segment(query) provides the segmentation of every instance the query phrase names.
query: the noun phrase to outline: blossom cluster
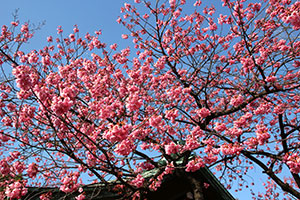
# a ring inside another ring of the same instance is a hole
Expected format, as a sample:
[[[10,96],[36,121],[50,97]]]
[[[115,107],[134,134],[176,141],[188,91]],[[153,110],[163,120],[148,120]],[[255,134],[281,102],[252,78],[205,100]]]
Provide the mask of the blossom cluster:
[[[203,6],[204,1],[194,0],[195,12],[185,11],[186,0],[158,1],[154,4],[150,1],[144,3],[149,12],[138,12],[141,0],[134,0],[135,4],[125,3],[117,22],[125,26],[130,33],[120,33],[125,42],[132,39],[132,47],[121,48],[115,43],[110,45],[102,42],[100,29],[81,38],[77,25],[66,37],[61,26],[57,28],[58,37],[48,36],[44,49],[23,52],[21,46],[33,36],[28,23],[22,25],[17,21],[12,22],[10,27],[2,25],[0,37],[0,67],[12,66],[12,77],[0,82],[0,114],[1,118],[0,139],[0,175],[4,180],[0,185],[4,189],[0,194],[13,199],[25,195],[30,184],[39,185],[43,180],[46,186],[59,186],[64,193],[80,192],[77,200],[86,198],[79,179],[83,175],[89,175],[93,181],[109,185],[115,179],[122,195],[134,194],[137,198],[149,188],[155,190],[162,184],[164,177],[177,171],[188,173],[196,171],[203,167],[217,165],[217,170],[224,171],[230,187],[235,178],[245,182],[244,178],[255,163],[264,169],[267,175],[288,192],[295,191],[292,185],[297,185],[297,181],[285,186],[277,179],[282,176],[281,166],[296,174],[300,172],[298,151],[299,145],[300,83],[300,42],[294,31],[300,29],[300,3],[287,0],[275,0],[256,2],[222,0],[224,6],[229,12],[220,14],[215,6]],[[141,173],[158,168],[154,178],[144,178]],[[41,199],[51,198],[46,193]]]

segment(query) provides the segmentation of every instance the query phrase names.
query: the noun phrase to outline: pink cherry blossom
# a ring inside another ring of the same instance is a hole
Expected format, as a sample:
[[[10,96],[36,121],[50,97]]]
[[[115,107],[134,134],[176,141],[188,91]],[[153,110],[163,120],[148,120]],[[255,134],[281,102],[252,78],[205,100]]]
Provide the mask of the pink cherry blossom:
[[[264,125],[256,125],[256,133],[258,141],[260,145],[264,144],[270,137],[270,134],[268,132],[268,128]]]
[[[79,185],[78,181],[79,173],[71,173],[61,179],[62,184],[60,188],[60,190],[66,193],[72,192],[78,189]]]
[[[177,145],[173,142],[169,143],[171,144],[165,145],[165,150],[167,155],[168,154],[169,155],[174,154],[178,152],[180,148],[180,145]]]
[[[210,115],[210,110],[206,108],[202,108],[198,110],[197,109],[197,114],[202,118],[204,118]]]
[[[233,106],[237,106],[241,105],[244,101],[244,97],[241,95],[238,96],[231,99],[230,104]]]
[[[33,177],[35,177],[38,172],[38,169],[36,164],[34,163],[32,163],[28,165],[28,169],[26,170],[28,174],[28,176],[32,178]]]
[[[135,187],[139,188],[143,186],[144,182],[144,177],[143,179],[142,175],[138,174],[135,179],[131,181],[131,185],[132,183]]]
[[[134,149],[134,145],[133,142],[132,142],[128,140],[123,140],[121,143],[117,144],[115,151],[117,154],[126,156],[130,154]]]
[[[299,156],[295,153],[294,153],[291,155],[286,156],[286,162],[289,167],[293,173],[298,174],[300,171],[300,160]]]
[[[5,195],[10,198],[15,199],[15,198],[18,199],[25,195],[27,192],[27,188],[25,188],[24,184],[19,181],[15,182],[7,186],[7,188],[5,190]]]
[[[81,194],[76,197],[74,198],[77,200],[84,200],[85,199],[85,195],[83,194]]]
[[[128,35],[124,34],[122,34],[122,38],[124,39],[128,39]]]
[[[205,166],[203,160],[201,159],[195,159],[197,160],[193,160],[189,161],[187,165],[186,166],[186,171],[189,172],[194,172],[200,169],[200,168]]]
[[[176,0],[169,0],[169,2],[170,6],[174,8],[176,5]]]
[[[69,97],[63,98],[63,99],[55,97],[52,102],[51,108],[57,115],[61,115],[67,112],[74,103]]]
[[[58,26],[57,35],[49,36],[41,49],[36,49],[30,39],[34,36],[35,28],[29,23],[22,23],[14,17],[13,22],[1,26],[0,39],[0,64],[3,69],[0,84],[0,114],[1,118],[0,139],[0,179],[0,198],[21,199],[25,195],[27,187],[56,187],[65,193],[77,193],[76,199],[89,198],[84,189],[86,184],[115,185],[111,189],[125,199],[144,197],[149,190],[157,190],[168,176],[177,176],[183,172],[195,172],[203,167],[210,168],[226,187],[238,190],[247,189],[250,176],[255,165],[255,173],[264,172],[261,177],[264,187],[256,188],[260,193],[253,192],[253,196],[261,199],[300,198],[300,184],[296,177],[299,172],[299,155],[300,73],[299,69],[300,43],[297,31],[299,27],[299,1],[275,0],[255,2],[240,0],[223,0],[210,5],[204,1],[169,0],[145,1],[135,0],[124,4],[117,22],[126,29],[119,33],[123,39],[133,38],[122,43],[106,44],[100,29],[82,35],[77,25],[68,33]],[[51,199],[51,193],[41,195],[40,199]],[[143,176],[149,171],[155,171],[154,177]],[[198,181],[201,186],[208,187],[205,183]],[[119,46],[127,47],[120,50]]]
[[[294,29],[296,30],[300,29],[300,20],[299,11],[296,11],[292,12],[290,16],[289,15],[285,21],[286,23],[290,23],[292,24]]]

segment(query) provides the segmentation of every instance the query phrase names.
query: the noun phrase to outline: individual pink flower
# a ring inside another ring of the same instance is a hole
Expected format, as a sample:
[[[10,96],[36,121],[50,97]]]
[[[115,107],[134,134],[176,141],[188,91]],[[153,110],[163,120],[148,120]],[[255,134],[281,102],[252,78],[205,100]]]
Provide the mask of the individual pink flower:
[[[61,26],[58,26],[57,30],[57,34],[61,34],[63,31]]]
[[[51,63],[50,58],[51,57],[47,55],[43,57],[42,58],[42,64],[46,66],[50,65]]]
[[[0,173],[3,175],[8,175],[11,171],[11,169],[9,165],[6,160],[1,160],[0,163]]]
[[[117,154],[125,156],[129,155],[134,149],[134,145],[133,142],[132,142],[128,140],[123,140],[121,143],[117,144],[115,151]]]
[[[296,60],[295,59],[293,66],[297,68],[300,67],[300,61]]]
[[[13,164],[13,170],[11,171],[14,171],[18,173],[19,174],[20,174],[25,170],[25,166],[23,162],[17,161],[14,163]]]
[[[231,144],[225,144],[221,145],[220,150],[221,148],[221,152],[225,155],[239,155],[240,153],[244,148],[245,147],[243,147],[239,144],[237,143],[233,144],[229,143]]]
[[[243,143],[247,148],[248,149],[253,149],[257,147],[258,143],[258,139],[256,137],[252,137],[250,138],[249,138],[245,141]]]
[[[196,111],[198,115],[202,118],[204,118],[210,115],[210,110],[206,108],[202,108],[200,109],[199,109]]]
[[[79,173],[77,172],[73,172],[75,173],[70,173],[66,176],[61,179],[62,184],[60,188],[60,190],[66,193],[69,193],[77,190],[79,186],[78,180],[79,176]]]
[[[50,37],[47,37],[47,41],[49,42],[53,42],[53,40],[52,36],[48,36]]]
[[[257,110],[254,110],[254,114],[257,115],[261,114],[265,114],[271,111],[271,107],[270,104],[263,103],[259,105],[260,106],[255,109]]]
[[[202,129],[198,126],[197,126],[193,128],[191,132],[191,136],[192,135],[195,137],[200,137],[204,136],[203,130],[200,130]]]
[[[161,70],[165,68],[166,60],[166,56],[163,56],[159,58],[158,59],[154,66],[159,69]]]
[[[127,98],[126,108],[127,108],[129,112],[137,111],[142,105],[143,103],[138,94],[136,93],[135,93],[131,95]]]
[[[21,31],[21,32],[26,33],[30,32],[29,31],[28,24],[24,24],[23,26],[22,24]]]
[[[242,135],[243,134],[243,130],[235,126],[231,128],[229,128],[229,129],[225,131],[225,134],[233,138],[236,138]]]
[[[300,29],[300,15],[299,11],[296,11],[296,10],[292,12],[290,16],[287,17],[285,21],[286,23],[290,23],[293,27],[296,30]]]
[[[256,125],[256,132],[255,130],[257,138],[259,144],[262,145],[270,138],[270,134],[268,133],[268,129],[265,125],[262,124]]]
[[[74,33],[78,33],[79,31],[78,26],[76,25],[74,25],[73,31]]]
[[[158,128],[162,120],[162,116],[158,115],[158,116],[155,115],[151,117],[149,121],[150,126],[157,128]]]
[[[71,107],[74,103],[69,97],[63,98],[63,100],[59,97],[55,97],[52,101],[51,109],[58,115],[61,115],[67,112]]]
[[[40,200],[51,200],[52,198],[52,192],[46,192],[48,193],[44,193],[39,196]]]
[[[249,126],[252,121],[252,119],[253,115],[249,112],[247,112],[247,113],[235,121],[234,122],[234,126],[239,127],[245,127]]]
[[[148,14],[144,14],[143,17],[144,19],[148,19],[150,16]]]
[[[23,196],[26,195],[27,191],[27,188],[25,188],[24,184],[19,181],[18,181],[16,182],[15,182],[7,186],[5,190],[5,195],[8,197],[12,199],[19,199]]]
[[[155,166],[148,162],[140,162],[142,163],[138,163],[138,167],[141,168],[141,171],[147,170],[146,171],[153,169]]]
[[[131,181],[131,184],[138,188],[142,187],[144,183],[145,179],[141,176],[143,175],[138,174],[135,179]]]
[[[214,129],[219,132],[221,132],[227,129],[226,125],[224,123],[220,123],[218,121],[215,125]]]
[[[132,128],[131,125],[127,125],[127,124],[122,126],[118,125],[115,125],[111,127],[108,131],[104,132],[103,137],[104,138],[108,140],[113,143],[114,142],[119,142],[123,140],[127,137],[129,132]]]
[[[7,104],[7,109],[12,112],[13,111],[16,109],[16,105],[12,103],[8,103],[10,104]]]
[[[10,23],[12,24],[10,25],[17,26],[19,25],[19,23],[14,21]]]
[[[174,164],[173,162],[169,163],[168,163],[166,167],[164,172],[162,173],[167,174],[172,174],[173,173],[175,169]]]
[[[111,45],[110,44],[110,48],[113,50],[116,50],[117,48],[117,44],[115,43]]]
[[[299,174],[300,172],[300,158],[298,154],[297,153],[293,153],[293,154],[286,156],[285,157],[285,161],[286,163],[289,167],[291,171],[292,172],[296,174]]]
[[[169,3],[172,9],[173,8],[176,6],[176,0],[169,0]]]
[[[121,17],[118,17],[116,21],[117,21],[117,22],[119,25],[122,21]]]
[[[270,76],[266,78],[267,83],[268,82],[272,82],[273,83],[277,81],[277,77],[275,76]]]
[[[174,18],[178,18],[179,17],[181,13],[179,9],[177,9],[173,14]]]
[[[242,95],[238,95],[238,96],[231,99],[230,104],[231,105],[236,107],[240,105],[244,102],[244,97]]]
[[[189,150],[190,151],[196,149],[200,146],[200,142],[199,141],[195,136],[191,135],[187,135],[186,140],[186,144],[185,142],[184,148],[185,150]]]
[[[75,35],[73,33],[69,35],[70,41],[73,42],[75,41]]]
[[[184,171],[189,172],[194,172],[200,169],[200,168],[205,166],[205,165],[202,159],[200,158],[196,158],[196,159],[189,161],[186,166],[186,170]]]
[[[279,105],[275,106],[275,108],[273,110],[274,113],[279,114],[283,114],[285,112],[285,108],[284,105],[280,104],[282,105]]]
[[[28,165],[28,169],[26,170],[27,172],[29,177],[31,178],[35,177],[38,171],[37,165],[34,163],[32,163]]]
[[[128,35],[127,34],[123,34],[121,35],[123,39],[128,39]]]
[[[77,200],[84,200],[85,199],[85,195],[83,194],[81,194],[76,197],[74,198]]]
[[[16,82],[18,87],[23,90],[28,90],[36,83],[37,83],[38,78],[36,74],[35,74],[31,68],[31,67],[24,65],[20,65],[18,66],[12,70],[12,74],[16,77]],[[34,60],[33,62],[35,62]]]
[[[171,144],[165,145],[165,150],[167,155],[168,154],[169,155],[174,154],[178,152],[180,148],[180,145],[178,145],[173,142],[169,143]]]
[[[201,0],[197,0],[194,4],[194,6],[201,6],[202,2]]]

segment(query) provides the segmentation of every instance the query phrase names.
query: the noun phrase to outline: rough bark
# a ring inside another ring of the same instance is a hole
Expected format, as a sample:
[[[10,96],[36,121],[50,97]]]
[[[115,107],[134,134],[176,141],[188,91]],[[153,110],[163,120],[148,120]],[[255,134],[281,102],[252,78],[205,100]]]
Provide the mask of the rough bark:
[[[194,200],[204,200],[203,190],[201,184],[202,186],[201,182],[191,175],[188,175],[187,177],[191,184],[193,191]]]

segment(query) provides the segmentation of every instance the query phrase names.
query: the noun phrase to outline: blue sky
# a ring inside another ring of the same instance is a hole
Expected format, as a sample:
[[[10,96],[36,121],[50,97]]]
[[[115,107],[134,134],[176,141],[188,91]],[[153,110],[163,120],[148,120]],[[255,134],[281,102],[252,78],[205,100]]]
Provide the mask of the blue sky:
[[[45,25],[38,31],[36,33],[34,37],[27,46],[30,49],[39,49],[47,44],[46,39],[49,35],[56,37],[56,29],[59,25],[63,27],[65,35],[69,35],[72,31],[74,25],[77,24],[82,36],[87,32],[93,33],[96,30],[102,29],[103,36],[99,39],[108,44],[117,43],[122,49],[130,45],[129,41],[124,42],[121,38],[121,33],[127,33],[126,29],[124,28],[115,21],[120,14],[120,8],[127,0],[85,0],[87,1],[79,0],[53,0],[49,1],[37,0],[7,0],[1,2],[0,13],[0,27],[4,24],[9,24],[13,18],[12,15],[16,9],[19,9],[18,15],[21,22],[28,21],[35,24],[45,21]],[[233,191],[230,191],[234,196],[242,200],[251,200],[251,194],[242,192],[238,194]],[[261,178],[256,176],[255,178],[256,187],[262,187],[260,182]],[[260,174],[260,168],[255,171]]]
[[[31,47],[36,48],[41,48],[42,46],[47,44],[46,37],[50,35],[56,36],[56,29],[58,25],[62,26],[66,35],[72,32],[73,25],[77,24],[82,35],[88,32],[92,33],[96,30],[102,29],[103,33],[102,39],[109,44],[112,43],[125,42],[121,38],[121,33],[127,30],[120,25],[115,21],[120,14],[120,7],[124,4],[125,0],[115,0],[111,1],[105,0],[89,0],[85,1],[81,0],[53,0],[49,1],[33,0],[11,0],[9,1],[3,1],[0,8],[0,22],[1,26],[4,24],[9,24],[13,18],[12,15],[16,9],[19,9],[18,15],[21,22],[28,21],[34,24],[45,21],[46,22],[42,29],[36,32],[35,36],[31,41]]]

